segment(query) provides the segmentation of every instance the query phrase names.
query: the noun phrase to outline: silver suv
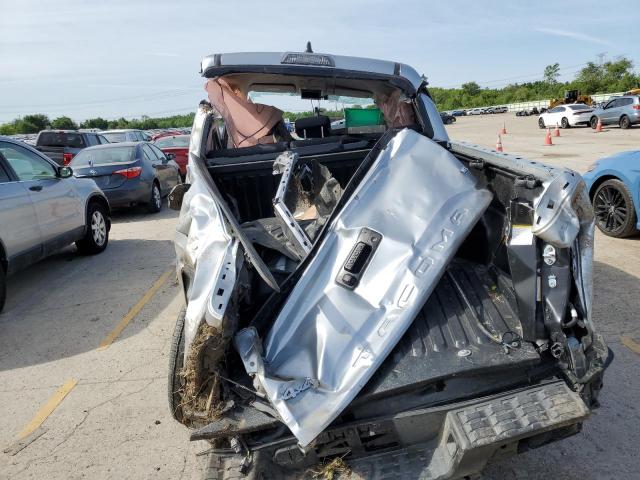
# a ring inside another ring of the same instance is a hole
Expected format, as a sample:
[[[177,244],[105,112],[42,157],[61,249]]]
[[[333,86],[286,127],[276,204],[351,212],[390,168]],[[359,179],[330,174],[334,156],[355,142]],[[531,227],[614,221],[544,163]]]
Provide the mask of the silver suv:
[[[6,276],[40,260],[66,245],[75,242],[79,251],[84,254],[96,254],[102,252],[107,246],[110,227],[110,209],[108,201],[93,180],[73,177],[71,168],[59,166],[33,148],[19,141],[0,136],[0,312],[4,304],[6,293]]]
[[[590,126],[595,129],[597,127],[598,119],[605,125],[617,124],[623,129],[631,128],[632,125],[640,123],[640,96],[636,95],[626,95],[613,98],[606,102],[603,107],[594,111],[590,119]]]

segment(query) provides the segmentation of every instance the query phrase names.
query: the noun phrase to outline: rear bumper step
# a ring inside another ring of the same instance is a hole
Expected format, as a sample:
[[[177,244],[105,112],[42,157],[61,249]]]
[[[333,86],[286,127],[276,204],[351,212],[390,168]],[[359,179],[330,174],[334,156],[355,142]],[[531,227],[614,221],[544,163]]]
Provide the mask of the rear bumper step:
[[[253,453],[253,463],[245,473],[249,474],[269,471],[276,478],[297,479],[311,467],[327,463],[329,458],[343,457],[351,470],[351,474],[335,475],[335,479],[377,479],[414,478],[424,480],[439,480],[472,477],[481,472],[488,462],[578,433],[590,411],[578,394],[574,392],[562,381],[555,381],[533,387],[510,391],[479,399],[438,407],[415,410],[372,420],[356,422],[323,432],[305,455],[297,446],[294,438],[259,447]],[[212,455],[209,466],[221,472],[242,463],[242,455]]]
[[[354,473],[354,478],[380,479],[402,478],[441,479],[459,478],[479,473],[490,459],[503,453],[516,452],[521,441],[520,450],[541,445],[578,432],[581,423],[589,414],[589,409],[578,395],[560,381],[519,391],[500,395],[448,411],[436,441],[357,459],[348,462]],[[396,428],[411,424],[415,426],[430,422],[427,411],[416,411],[395,416]]]

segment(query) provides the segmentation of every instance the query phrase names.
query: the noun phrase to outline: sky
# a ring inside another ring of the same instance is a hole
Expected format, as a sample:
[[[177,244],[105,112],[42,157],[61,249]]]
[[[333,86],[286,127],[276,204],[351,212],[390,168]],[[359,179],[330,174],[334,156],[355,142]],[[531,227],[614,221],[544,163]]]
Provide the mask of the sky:
[[[640,68],[640,33],[637,16],[637,1],[482,1],[452,0],[436,2],[413,0],[334,1],[222,0],[197,1],[131,0],[0,0],[0,124],[29,113],[44,113],[53,118],[65,114],[77,121],[98,116],[105,118],[173,115],[191,112],[205,96],[199,71],[201,58],[209,54],[242,51],[303,51],[308,40],[318,52],[378,58],[408,63],[426,76],[431,86],[454,87],[473,80],[485,87],[500,87],[509,83],[539,80],[546,65],[560,63],[561,80],[570,80],[582,66],[604,52],[606,61],[624,54]]]

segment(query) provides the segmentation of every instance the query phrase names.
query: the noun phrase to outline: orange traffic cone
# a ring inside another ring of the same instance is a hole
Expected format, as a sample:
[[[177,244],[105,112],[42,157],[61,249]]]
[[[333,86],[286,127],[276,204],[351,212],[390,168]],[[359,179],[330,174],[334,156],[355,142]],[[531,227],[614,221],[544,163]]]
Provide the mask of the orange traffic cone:
[[[560,131],[558,123],[556,123],[556,126],[554,130],[553,135],[555,137],[560,137]]]
[[[545,141],[544,145],[547,146],[551,146],[553,145],[549,128],[547,128],[546,136],[545,137]]]
[[[504,152],[500,134],[498,134],[496,146],[495,148],[497,152]]]
[[[595,131],[596,133],[600,132],[604,132],[603,127],[601,120],[602,119],[598,119],[597,125]]]
[[[504,122],[503,121],[503,126],[500,132],[501,135],[506,135],[507,133],[506,127],[506,123]]]

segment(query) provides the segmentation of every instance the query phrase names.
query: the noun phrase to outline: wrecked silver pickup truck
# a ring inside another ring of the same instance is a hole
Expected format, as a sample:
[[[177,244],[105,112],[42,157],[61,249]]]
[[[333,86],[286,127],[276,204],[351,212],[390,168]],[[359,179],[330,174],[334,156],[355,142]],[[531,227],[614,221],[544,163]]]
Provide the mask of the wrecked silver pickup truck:
[[[181,210],[176,236],[177,267],[187,306],[178,318],[170,356],[169,401],[173,416],[191,429],[191,439],[211,441],[213,478],[295,478],[335,459],[346,462],[355,478],[457,478],[476,474],[490,461],[578,433],[601,389],[607,350],[592,318],[593,215],[583,180],[577,173],[449,140],[424,79],[411,67],[398,63],[308,52],[215,54],[201,62],[208,98],[197,110],[191,135],[187,183],[171,192],[170,205]],[[320,111],[295,121],[294,132],[286,128],[281,109],[257,101],[273,95],[325,105],[357,105],[378,112],[382,121],[367,121],[369,114],[334,124]]]

